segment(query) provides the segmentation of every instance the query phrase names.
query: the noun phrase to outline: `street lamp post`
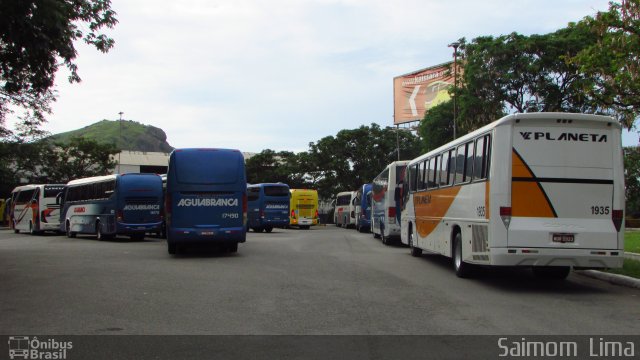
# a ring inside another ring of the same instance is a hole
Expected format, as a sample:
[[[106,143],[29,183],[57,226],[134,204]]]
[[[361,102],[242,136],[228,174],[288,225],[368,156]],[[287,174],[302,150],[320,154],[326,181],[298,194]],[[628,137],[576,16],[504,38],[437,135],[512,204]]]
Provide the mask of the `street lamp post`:
[[[454,141],[457,138],[456,133],[457,108],[456,100],[457,82],[457,50],[460,45],[460,42],[454,42],[448,45],[449,47],[453,47],[454,51],[453,53],[454,59],[454,85],[453,108],[453,137]]]
[[[124,113],[121,111],[117,114],[119,114],[119,139],[121,144],[122,142],[122,123],[123,119],[122,117]],[[121,171],[121,156],[122,150],[121,148],[118,154],[118,169],[117,173],[120,173]]]

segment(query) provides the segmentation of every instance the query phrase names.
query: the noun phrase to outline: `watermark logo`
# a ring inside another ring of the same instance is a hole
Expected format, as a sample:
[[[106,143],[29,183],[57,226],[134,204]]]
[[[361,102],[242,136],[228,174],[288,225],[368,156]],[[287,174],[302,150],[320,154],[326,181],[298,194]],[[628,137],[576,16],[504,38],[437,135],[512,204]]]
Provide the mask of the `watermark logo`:
[[[62,360],[67,359],[67,351],[73,348],[73,345],[71,341],[59,341],[52,339],[41,340],[36,337],[22,336],[10,336],[8,341],[9,355],[9,359],[47,360],[51,359]]]

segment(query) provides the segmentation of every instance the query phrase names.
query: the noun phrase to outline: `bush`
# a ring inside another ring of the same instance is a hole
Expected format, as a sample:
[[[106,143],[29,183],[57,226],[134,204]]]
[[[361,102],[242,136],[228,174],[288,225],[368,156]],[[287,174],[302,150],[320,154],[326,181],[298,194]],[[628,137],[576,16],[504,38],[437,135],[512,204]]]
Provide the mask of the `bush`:
[[[626,218],[625,221],[625,227],[628,228],[640,228],[640,219],[628,218]]]

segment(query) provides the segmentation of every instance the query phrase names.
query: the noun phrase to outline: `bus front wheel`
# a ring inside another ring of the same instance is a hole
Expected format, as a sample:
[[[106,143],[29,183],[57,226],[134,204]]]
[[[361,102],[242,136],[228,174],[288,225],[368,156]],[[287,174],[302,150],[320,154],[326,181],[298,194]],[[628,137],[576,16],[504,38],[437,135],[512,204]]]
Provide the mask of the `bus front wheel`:
[[[35,230],[34,225],[33,227],[33,222],[30,221],[29,224],[29,233],[32,235],[38,235],[39,232]]]
[[[409,230],[409,245],[412,257],[420,257],[422,254],[422,249],[415,247],[414,240],[414,235],[412,231],[413,230]]]

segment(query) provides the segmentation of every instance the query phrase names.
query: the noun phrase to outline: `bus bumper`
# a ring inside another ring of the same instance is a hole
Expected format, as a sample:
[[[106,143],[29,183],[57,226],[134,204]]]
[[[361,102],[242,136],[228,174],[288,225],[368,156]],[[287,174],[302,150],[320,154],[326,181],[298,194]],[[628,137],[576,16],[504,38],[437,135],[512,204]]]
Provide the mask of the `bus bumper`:
[[[490,248],[490,264],[500,266],[570,266],[576,268],[621,268],[623,264],[624,256],[623,250],[583,249],[534,248]]]
[[[141,233],[152,232],[160,232],[161,230],[162,222],[158,222],[156,223],[135,224],[123,223],[117,223],[117,233],[120,234]]]
[[[246,241],[246,229],[243,227],[236,227],[232,228],[212,229],[173,228],[167,231],[168,241],[172,243],[223,243],[236,242],[241,243]]]
[[[261,219],[258,223],[260,224],[257,226],[262,227],[268,226],[275,227],[285,227],[290,224],[289,223],[289,219],[288,218],[283,220],[277,219],[279,220],[269,219]]]

